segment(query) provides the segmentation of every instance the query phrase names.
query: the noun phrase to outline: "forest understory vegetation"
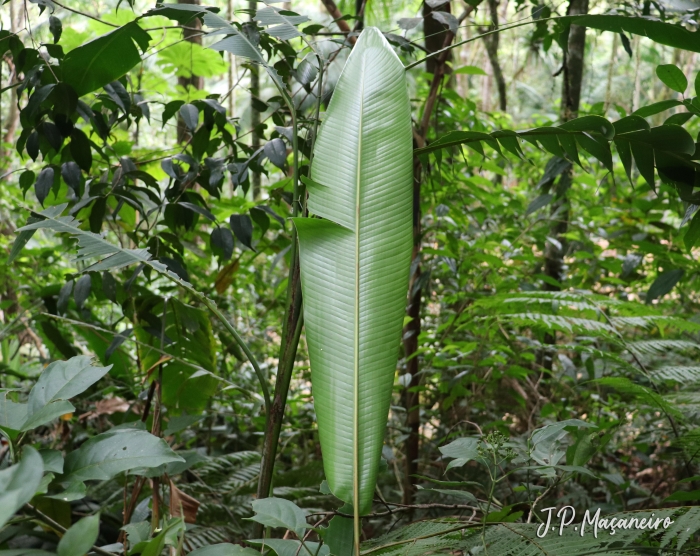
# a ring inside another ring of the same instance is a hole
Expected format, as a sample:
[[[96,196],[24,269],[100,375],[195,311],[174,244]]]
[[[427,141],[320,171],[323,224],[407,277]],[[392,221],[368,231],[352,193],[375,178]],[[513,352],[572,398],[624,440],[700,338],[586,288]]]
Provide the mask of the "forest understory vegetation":
[[[700,71],[700,8],[695,1],[386,0],[263,2],[236,0],[145,2],[141,0],[3,0],[0,11],[0,556],[253,556],[402,556],[435,554],[502,556],[667,555],[700,554],[700,268]]]

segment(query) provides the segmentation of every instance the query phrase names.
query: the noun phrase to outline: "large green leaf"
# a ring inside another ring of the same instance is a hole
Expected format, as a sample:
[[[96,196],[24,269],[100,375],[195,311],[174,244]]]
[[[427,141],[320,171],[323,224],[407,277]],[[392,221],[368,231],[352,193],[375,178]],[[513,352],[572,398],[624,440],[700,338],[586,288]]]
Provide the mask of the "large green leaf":
[[[569,16],[563,17],[558,20],[563,23],[570,23],[595,29],[622,33],[624,32],[644,36],[657,43],[694,52],[700,52],[700,34],[689,31],[680,25],[672,24],[644,17],[635,17],[623,15],[584,15],[580,16]]]
[[[57,361],[52,363],[44,370],[39,379],[30,392],[27,404],[16,403],[6,399],[6,394],[0,395],[0,427],[14,430],[27,431],[49,422],[62,415],[74,412],[75,408],[67,400],[80,394],[105,375],[112,367],[95,367],[91,365],[91,359],[86,356],[76,356],[67,361]]]
[[[318,137],[309,185],[309,210],[320,218],[295,218],[300,242],[301,275],[314,398],[325,471],[330,489],[338,498],[356,505],[364,514],[371,506],[388,413],[405,308],[412,243],[412,142],[409,99],[402,64],[377,28],[366,28],[350,55],[339,80]]]
[[[81,96],[98,89],[123,76],[135,66],[141,62],[141,56],[134,42],[138,44],[142,51],[146,51],[151,36],[133,21],[125,25],[76,48],[67,53],[62,64],[62,80],[72,86],[76,93]]]
[[[42,478],[43,472],[43,464],[42,459],[38,452],[30,447],[24,447],[23,456],[19,464],[12,466],[0,471],[0,529],[12,516],[18,510],[34,496]]]
[[[99,533],[100,518],[98,513],[81,519],[69,528],[60,540],[57,548],[58,556],[72,556],[85,555],[92,547],[97,540]]]
[[[111,367],[96,367],[91,364],[91,358],[86,356],[77,356],[65,361],[57,361],[50,364],[43,372],[29,394],[28,407],[30,415],[36,412],[46,405],[57,400],[68,400],[83,392],[107,373]]]
[[[90,439],[83,444],[76,450],[69,453],[65,460],[64,473],[71,480],[107,480],[121,472],[138,468],[153,468],[167,463],[185,461],[172,451],[165,441],[145,431],[133,429],[114,429]]]
[[[308,527],[304,511],[291,501],[280,498],[272,497],[253,501],[252,504],[255,515],[249,519],[265,525],[269,527],[282,527],[296,533],[298,537],[303,537],[305,531]]]

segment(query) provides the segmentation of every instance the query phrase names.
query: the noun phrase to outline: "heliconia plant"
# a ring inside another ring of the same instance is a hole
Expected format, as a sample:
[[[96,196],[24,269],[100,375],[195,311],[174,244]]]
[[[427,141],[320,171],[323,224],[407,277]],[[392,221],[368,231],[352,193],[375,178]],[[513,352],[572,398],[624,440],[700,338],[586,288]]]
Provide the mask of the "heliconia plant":
[[[355,545],[359,545],[359,516],[369,511],[373,497],[394,380],[406,300],[412,248],[412,138],[409,98],[403,65],[380,31],[371,27],[364,30],[345,65],[319,133],[310,174],[308,212],[321,218],[295,218],[299,239],[304,312],[311,367],[312,384],[325,472],[329,486],[336,497],[353,505],[355,518]]]

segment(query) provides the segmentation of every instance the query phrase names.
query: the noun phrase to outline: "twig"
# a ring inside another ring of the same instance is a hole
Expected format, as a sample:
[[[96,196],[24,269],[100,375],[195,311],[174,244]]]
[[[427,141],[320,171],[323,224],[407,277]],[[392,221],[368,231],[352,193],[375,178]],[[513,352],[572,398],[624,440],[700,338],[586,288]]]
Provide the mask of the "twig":
[[[115,28],[119,28],[119,25],[107,22],[97,17],[87,13],[69,7],[62,4],[55,0],[52,0],[53,3],[62,8],[66,10],[74,13],[94,20],[102,24]]]
[[[49,526],[62,534],[66,534],[67,529],[39,510],[30,504],[28,502],[25,506],[33,513],[42,521]],[[115,556],[115,553],[107,551],[99,547],[93,545],[91,550],[96,553],[103,556]]]

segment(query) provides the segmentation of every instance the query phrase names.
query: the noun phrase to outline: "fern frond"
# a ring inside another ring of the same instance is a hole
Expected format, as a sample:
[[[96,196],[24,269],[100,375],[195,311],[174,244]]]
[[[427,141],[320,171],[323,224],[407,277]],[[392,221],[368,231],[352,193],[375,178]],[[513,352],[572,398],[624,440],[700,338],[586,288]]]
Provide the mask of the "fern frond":
[[[700,344],[686,340],[666,339],[653,340],[647,340],[625,343],[628,350],[637,355],[654,355],[665,352],[670,350],[683,351],[694,349],[700,349]]]
[[[690,507],[686,513],[679,517],[675,517],[674,523],[667,530],[662,539],[660,546],[663,548],[671,544],[676,539],[675,547],[678,551],[682,548],[688,540],[698,529],[698,524],[700,524],[700,507]]]
[[[668,402],[665,398],[653,391],[624,377],[607,377],[595,380],[595,382],[610,387],[623,394],[632,396],[641,403],[660,409],[665,413],[677,417],[682,417],[681,412],[672,404]]]
[[[680,366],[666,366],[651,372],[651,376],[656,380],[671,380],[680,383],[691,383],[700,381],[700,367]]]
[[[516,314],[506,314],[499,317],[513,323],[533,326],[544,329],[548,331],[559,331],[573,333],[577,331],[581,331],[597,333],[607,333],[611,335],[616,335],[616,330],[605,322],[582,318],[538,313],[518,313]]]
[[[663,315],[641,315],[637,316],[617,316],[609,318],[615,326],[621,327],[628,326],[648,329],[654,326],[665,327],[671,327],[677,330],[682,331],[692,332],[700,330],[700,324],[695,323],[686,319],[680,319],[675,317]]]
[[[685,433],[677,439],[673,441],[673,445],[682,450],[690,462],[700,457],[700,429],[694,429]]]

